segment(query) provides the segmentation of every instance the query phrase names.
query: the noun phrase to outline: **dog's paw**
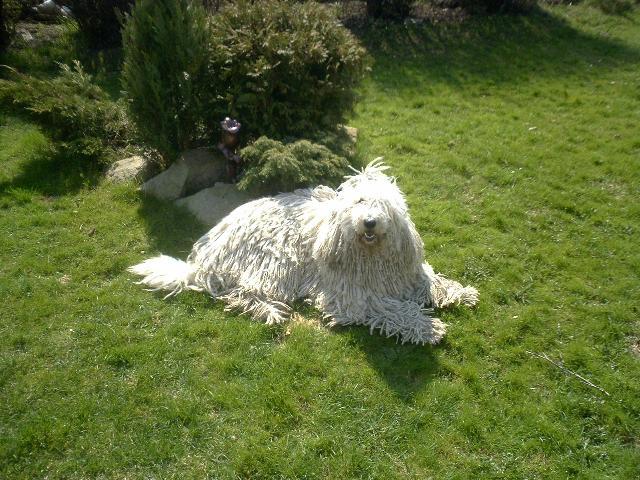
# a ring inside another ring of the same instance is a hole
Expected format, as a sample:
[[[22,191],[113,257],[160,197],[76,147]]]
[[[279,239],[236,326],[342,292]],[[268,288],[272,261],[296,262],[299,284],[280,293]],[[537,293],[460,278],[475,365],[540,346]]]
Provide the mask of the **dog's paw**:
[[[447,325],[437,318],[425,316],[419,325],[414,325],[400,334],[401,343],[411,343],[423,345],[427,344],[436,345],[441,341],[446,333]]]
[[[425,341],[422,343],[428,343],[432,345],[437,345],[442,339],[446,333],[446,325],[440,319],[436,318],[431,318],[429,330],[425,337]]]
[[[471,307],[475,306],[479,300],[479,293],[477,289],[468,285],[466,288],[465,286],[461,295],[460,303],[466,306]]]

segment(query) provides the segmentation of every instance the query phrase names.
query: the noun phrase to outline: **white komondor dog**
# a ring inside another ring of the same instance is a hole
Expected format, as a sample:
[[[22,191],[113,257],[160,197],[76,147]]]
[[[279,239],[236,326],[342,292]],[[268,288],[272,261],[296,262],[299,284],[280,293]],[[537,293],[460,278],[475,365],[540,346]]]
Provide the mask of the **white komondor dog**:
[[[368,325],[372,333],[376,329],[386,336],[396,336],[403,342],[437,344],[445,333],[445,324],[431,316],[433,307],[443,307],[454,304],[474,305],[478,299],[478,291],[436,274],[430,265],[423,262],[423,243],[408,213],[404,198],[393,179],[383,173],[388,167],[374,161],[361,172],[347,178],[337,190],[322,186],[255,200],[237,208],[196,242],[186,262],[162,255],[129,268],[130,272],[143,276],[141,283],[155,290],[168,290],[172,296],[186,289],[205,291],[228,304],[228,309],[237,309],[269,324],[280,323],[289,315],[291,302],[304,298],[318,308],[333,325]]]

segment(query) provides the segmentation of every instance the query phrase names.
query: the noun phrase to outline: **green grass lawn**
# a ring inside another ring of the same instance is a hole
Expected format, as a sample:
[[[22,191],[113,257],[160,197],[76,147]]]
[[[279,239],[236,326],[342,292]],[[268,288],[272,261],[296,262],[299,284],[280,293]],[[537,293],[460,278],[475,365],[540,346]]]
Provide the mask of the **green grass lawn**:
[[[450,331],[442,346],[402,346],[358,327],[327,331],[312,321],[272,328],[223,311],[222,305],[201,294],[186,293],[168,301],[135,285],[125,267],[159,252],[184,257],[205,228],[173,206],[141,199],[134,185],[114,186],[103,182],[97,172],[56,154],[44,133],[20,116],[1,114],[0,118],[0,478],[432,478],[437,479],[528,478],[634,479],[640,477],[640,254],[640,11],[626,17],[607,17],[590,7],[556,7],[547,15],[482,19],[459,26],[398,26],[370,29],[361,35],[375,62],[351,122],[360,129],[360,156],[364,160],[383,154],[408,198],[412,216],[424,240],[426,258],[438,272],[478,287],[482,297],[478,308],[440,312]],[[543,353],[607,391],[609,396],[527,352]],[[301,312],[313,320],[316,312]]]

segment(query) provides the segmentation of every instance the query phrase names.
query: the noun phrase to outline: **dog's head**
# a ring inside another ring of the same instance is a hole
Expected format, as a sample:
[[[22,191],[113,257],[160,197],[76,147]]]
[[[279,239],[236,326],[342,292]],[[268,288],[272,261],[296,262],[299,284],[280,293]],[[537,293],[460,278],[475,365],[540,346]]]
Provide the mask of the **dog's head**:
[[[324,250],[326,260],[336,259],[344,255],[351,255],[357,251],[364,255],[388,256],[413,262],[416,256],[422,256],[422,242],[409,217],[405,200],[394,179],[384,173],[388,168],[377,159],[364,169],[345,179],[338,189],[332,219],[326,230],[321,233],[322,241],[316,246]]]
[[[393,229],[407,218],[407,207],[403,196],[396,184],[395,180],[383,172],[389,168],[375,161],[355,175],[346,178],[345,182],[338,188],[338,196],[344,209],[339,214],[341,226],[345,238],[351,238],[365,248],[383,247],[394,235]]]

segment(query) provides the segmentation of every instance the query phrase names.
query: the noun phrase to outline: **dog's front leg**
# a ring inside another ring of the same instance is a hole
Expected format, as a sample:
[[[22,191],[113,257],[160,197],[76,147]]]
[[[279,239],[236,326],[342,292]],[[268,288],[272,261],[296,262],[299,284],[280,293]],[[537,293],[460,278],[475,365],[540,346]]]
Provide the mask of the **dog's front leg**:
[[[373,302],[367,314],[367,322],[372,333],[376,328],[380,330],[381,334],[388,336],[397,336],[402,343],[428,344],[437,345],[446,333],[446,325],[439,319],[431,316],[434,312],[430,309],[424,309],[418,302],[385,297]]]
[[[433,268],[428,263],[423,263],[423,270],[428,282],[428,290],[426,293],[427,298],[425,302],[426,305],[441,308],[457,305],[473,306],[477,304],[479,293],[474,287],[468,286],[464,286],[458,282],[447,278],[434,272]]]
[[[238,287],[228,292],[226,295],[216,297],[228,304],[225,310],[234,310],[239,311],[243,314],[248,314],[254,319],[265,323],[269,325],[279,324],[285,321],[291,315],[291,308],[283,302],[277,301],[261,292]]]

